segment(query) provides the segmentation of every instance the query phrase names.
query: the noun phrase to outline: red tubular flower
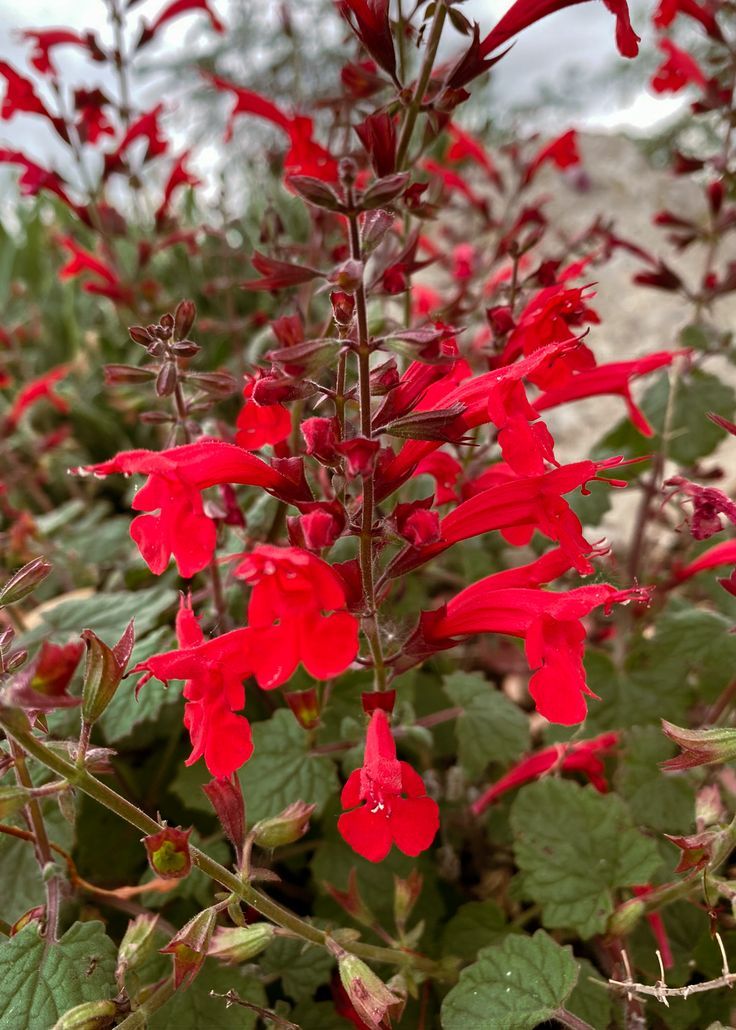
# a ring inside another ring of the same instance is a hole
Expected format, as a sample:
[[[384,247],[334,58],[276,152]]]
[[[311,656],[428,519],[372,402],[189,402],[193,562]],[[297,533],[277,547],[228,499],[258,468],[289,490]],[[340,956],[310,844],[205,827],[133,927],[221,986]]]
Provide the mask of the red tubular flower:
[[[499,189],[503,189],[503,181],[497,168],[491,157],[485,149],[480,141],[460,128],[457,124],[451,123],[448,127],[449,136],[452,141],[446,156],[448,161],[457,162],[467,159],[473,161],[485,170],[489,178]]]
[[[140,450],[122,452],[107,462],[72,470],[78,474],[92,474],[100,478],[112,474],[145,474],[148,479],[135,495],[132,504],[133,510],[146,512],[133,520],[129,531],[149,569],[157,576],[164,572],[173,553],[181,576],[190,577],[205,568],[214,554],[216,539],[215,522],[204,513],[201,491],[212,486],[226,483],[258,486],[285,499],[302,499],[298,485],[255,456],[232,444],[209,439],[159,452]]]
[[[252,91],[240,87],[217,76],[207,74],[206,78],[221,92],[230,92],[236,97],[236,103],[231,113],[225,139],[231,138],[235,116],[241,114],[254,115],[272,123],[282,130],[290,139],[290,148],[284,158],[284,165],[287,175],[307,175],[330,182],[337,182],[337,162],[330,153],[313,140],[314,125],[311,119],[303,116],[287,114],[271,101]]]
[[[130,125],[122,139],[113,152],[105,155],[105,176],[123,170],[127,157],[127,153],[132,144],[142,138],[147,140],[147,147],[144,160],[148,161],[164,154],[168,148],[168,144],[162,132],[159,120],[164,109],[163,104],[159,104],[151,110],[142,114]]]
[[[485,791],[471,806],[471,811],[477,816],[504,794],[551,771],[583,773],[600,793],[607,793],[608,787],[600,755],[609,753],[617,746],[619,739],[618,732],[610,732],[591,739],[552,745],[520,760],[502,777]]]
[[[176,621],[177,637],[181,649],[150,657],[131,671],[144,673],[136,688],[136,694],[152,676],[165,683],[173,679],[185,679],[183,694],[186,700],[184,723],[190,735],[192,751],[185,764],[189,766],[203,756],[209,772],[216,778],[228,777],[247,761],[253,750],[250,726],[245,716],[235,714],[245,703],[244,679],[252,674],[251,651],[252,636],[249,629],[237,629],[207,642],[191,606],[191,599],[182,595]]]
[[[689,84],[693,84],[703,89],[707,88],[707,80],[700,67],[692,56],[678,47],[670,39],[660,39],[657,46],[665,54],[665,59],[659,67],[651,80],[652,89],[658,93],[670,92],[677,93]]]
[[[18,392],[6,417],[5,430],[9,432],[15,429],[24,413],[42,399],[48,400],[56,410],[64,414],[69,412],[69,405],[67,401],[56,393],[54,389],[55,385],[66,377],[69,373],[71,366],[67,365],[62,365],[51,369],[39,377],[29,382]]]
[[[170,21],[182,14],[198,10],[207,14],[212,30],[222,35],[225,31],[225,25],[217,16],[207,0],[173,0],[158,16],[150,25],[143,24],[137,46],[137,50],[146,45],[156,34],[162,28]]]
[[[551,162],[560,170],[581,165],[582,161],[577,144],[577,134],[575,130],[569,130],[542,147],[533,159],[526,172],[525,181],[529,185],[541,166],[547,162]]]
[[[736,538],[719,543],[708,549],[691,562],[681,568],[675,570],[674,577],[677,582],[681,582],[703,571],[725,565],[736,565]]]
[[[436,802],[427,796],[423,781],[408,763],[398,760],[387,714],[377,708],[372,715],[367,732],[363,767],[350,774],[341,794],[341,804],[346,811],[338,818],[338,830],[352,849],[370,861],[377,862],[385,858],[394,844],[405,854],[415,857],[430,846],[439,828],[439,811]]]
[[[517,0],[480,44],[480,54],[485,57],[505,43],[524,29],[550,14],[584,0]],[[622,56],[632,58],[638,56],[638,45],[640,38],[634,31],[631,24],[626,0],[604,0],[605,5],[616,18],[616,44]]]
[[[102,108],[109,103],[108,99],[102,91],[98,89],[93,90],[77,89],[74,93],[74,108],[77,116],[75,124],[81,143],[96,144],[102,136],[115,134],[115,130]]]
[[[195,188],[202,182],[191,172],[186,167],[186,162],[191,155],[186,151],[177,158],[172,168],[164,188],[163,198],[155,215],[156,222],[160,225],[168,215],[173,195],[181,186],[188,186]]]
[[[318,679],[328,679],[340,674],[353,662],[358,650],[358,621],[347,611],[345,590],[341,579],[328,564],[309,552],[293,547],[282,548],[264,544],[258,547],[237,566],[234,574],[253,586],[248,611],[248,620],[254,643],[252,650],[253,670],[262,689],[272,689],[286,682],[293,674],[300,662],[311,675]]]
[[[436,451],[424,458],[418,463],[414,472],[414,476],[425,474],[435,478],[436,488],[435,500],[438,505],[457,501],[456,488],[457,482],[462,473],[462,467],[457,460],[445,451]]]
[[[608,394],[621,396],[625,401],[632,424],[645,436],[651,437],[654,431],[642,411],[635,403],[631,395],[630,384],[631,380],[671,364],[676,358],[690,354],[688,350],[657,352],[631,361],[610,363],[579,372],[566,380],[562,385],[549,389],[533,402],[533,408],[538,412],[583,398]]]
[[[253,390],[258,379],[258,376],[249,376],[242,393],[246,401],[237,418],[236,444],[248,450],[256,450],[268,444],[273,445],[286,440],[291,432],[291,416],[289,410],[279,404],[261,405],[252,399]]]
[[[368,116],[365,120],[354,128],[369,158],[376,175],[380,177],[390,175],[395,172],[396,164],[396,150],[397,142],[395,121],[391,116],[384,112]]]
[[[46,30],[25,30],[21,32],[21,38],[34,44],[34,48],[30,56],[30,63],[42,74],[56,77],[58,73],[51,59],[50,51],[59,45],[73,45],[87,51],[94,60],[104,59],[104,55],[93,33],[87,32],[82,36],[75,32],[67,29],[50,29]]]
[[[500,530],[507,541],[516,546],[528,543],[535,530],[559,544],[573,567],[583,575],[594,571],[588,557],[595,549],[583,536],[581,523],[562,496],[596,478],[599,471],[620,463],[620,457],[601,462],[586,461],[565,465],[540,475],[518,478],[475,494],[443,518],[440,525],[441,541],[421,549],[408,549],[398,555],[388,568],[392,577],[403,574],[441,553],[454,543],[494,530]],[[605,480],[618,486],[618,481]]]
[[[608,613],[613,604],[647,600],[648,592],[643,589],[618,590],[610,584],[587,585],[564,593],[538,589],[541,576],[553,578],[560,574],[552,567],[546,569],[537,562],[527,567],[487,577],[462,591],[441,610],[422,614],[419,628],[405,649],[407,653],[425,648],[453,646],[457,639],[481,632],[496,632],[524,638],[527,659],[533,672],[529,684],[529,691],[541,715],[553,722],[570,725],[582,722],[588,713],[585,695],[596,697],[586,684],[583,661],[586,632],[581,620],[602,605]],[[520,585],[525,574],[532,576],[533,588]],[[569,559],[563,554],[551,561],[559,566]]]
[[[20,74],[6,62],[0,60],[0,75],[6,79],[7,88],[0,112],[0,119],[9,120],[16,114],[20,113],[37,114],[49,120],[62,138],[66,138],[66,131],[62,120],[53,116],[36,93],[33,82]]]
[[[709,36],[720,41],[723,37],[720,28],[712,11],[702,6],[693,0],[660,0],[652,20],[656,28],[663,29],[669,26],[679,14],[689,16],[701,24]]]
[[[0,147],[0,163],[15,164],[22,166],[24,170],[19,180],[20,192],[26,196],[35,196],[42,190],[46,190],[56,196],[73,211],[77,211],[77,207],[65,191],[66,184],[58,173],[45,169],[26,157],[23,153]]]
[[[720,490],[712,487],[704,487],[680,476],[675,476],[665,482],[663,487],[670,488],[669,499],[680,492],[693,503],[693,509],[689,519],[689,528],[695,540],[707,539],[724,528],[721,519],[723,514],[732,524],[736,525],[736,504]]]
[[[396,60],[392,33],[389,18],[389,0],[338,0],[338,8],[372,58],[391,76],[392,80],[396,83]]]
[[[131,290],[122,284],[116,272],[108,265],[76,243],[74,239],[68,236],[59,236],[58,241],[71,253],[71,258],[59,273],[59,279],[66,280],[88,272],[99,281],[85,282],[81,286],[85,292],[107,297],[115,302],[130,304],[132,300]]]

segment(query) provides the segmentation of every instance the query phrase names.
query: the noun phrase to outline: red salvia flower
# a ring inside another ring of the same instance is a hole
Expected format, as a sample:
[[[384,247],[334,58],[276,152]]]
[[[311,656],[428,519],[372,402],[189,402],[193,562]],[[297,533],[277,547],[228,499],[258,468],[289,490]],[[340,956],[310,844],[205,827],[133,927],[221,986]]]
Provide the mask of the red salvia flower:
[[[370,160],[376,175],[380,177],[390,175],[396,171],[396,150],[397,144],[396,125],[394,120],[388,113],[383,112],[370,115],[354,128]]]
[[[21,32],[21,38],[34,44],[34,48],[30,57],[30,63],[42,74],[57,77],[58,73],[51,59],[51,50],[61,45],[72,45],[87,51],[93,59],[98,60],[104,59],[104,55],[94,35],[90,31],[82,35],[67,29],[50,29],[46,30],[25,30]]]
[[[426,456],[418,463],[414,472],[414,476],[425,474],[431,476],[435,479],[436,487],[435,499],[437,504],[453,503],[457,500],[456,487],[458,480],[462,474],[462,467],[458,461],[445,451],[438,450]]]
[[[6,62],[0,60],[0,76],[5,78],[7,87],[0,112],[0,117],[4,120],[10,120],[14,115],[19,113],[38,114],[48,119],[54,126],[63,138],[65,138],[65,129],[62,121],[51,114],[36,92],[33,82],[20,74]]]
[[[167,5],[150,25],[143,23],[137,46],[137,50],[150,42],[157,33],[161,29],[169,22],[180,15],[196,11],[201,11],[207,15],[212,29],[219,34],[225,33],[225,25],[217,16],[208,0],[174,0]]]
[[[182,186],[188,186],[195,188],[201,185],[201,181],[186,167],[186,163],[190,156],[187,150],[177,158],[170,172],[164,187],[163,197],[155,215],[156,223],[160,225],[168,215],[174,193]]]
[[[656,71],[651,80],[652,89],[658,93],[670,92],[675,94],[691,83],[703,89],[707,88],[707,80],[700,67],[692,56],[678,47],[670,39],[660,39],[657,46],[665,54],[665,59]]]
[[[398,760],[387,714],[380,708],[373,712],[368,728],[362,768],[351,773],[341,793],[341,804],[346,811],[338,818],[338,830],[352,849],[370,861],[377,862],[385,858],[394,843],[404,854],[415,857],[430,846],[439,828],[439,813],[437,803],[426,795],[426,789],[421,778],[408,763]]]
[[[720,41],[723,37],[713,11],[693,0],[660,0],[652,18],[655,26],[660,29],[668,28],[680,13],[699,22],[710,37]]]
[[[18,392],[6,417],[5,426],[7,432],[12,431],[18,424],[23,414],[41,400],[45,399],[58,411],[65,415],[70,410],[68,402],[55,391],[54,387],[69,374],[71,366],[67,365],[62,365],[51,369],[37,378],[30,381]]]
[[[132,291],[122,284],[116,272],[107,264],[87,251],[69,236],[61,236],[57,239],[71,254],[70,260],[59,272],[60,279],[65,280],[87,273],[95,277],[96,281],[85,281],[81,287],[86,292],[107,297],[115,302],[130,304],[132,300]]]
[[[676,582],[681,582],[694,576],[703,571],[715,568],[724,565],[736,565],[736,538],[719,543],[708,549],[691,562],[680,568],[675,568],[674,575]]]
[[[527,659],[533,672],[529,684],[529,691],[541,715],[553,722],[570,725],[582,722],[587,714],[585,695],[596,697],[587,685],[583,661],[586,632],[581,620],[602,605],[608,613],[613,604],[647,600],[648,592],[641,588],[621,590],[604,583],[563,592],[540,590],[540,583],[556,578],[570,559],[563,553],[553,552],[548,567],[543,559],[528,566],[489,576],[463,590],[441,610],[422,614],[416,640],[440,647],[452,646],[459,638],[481,632],[503,633],[524,638]],[[527,576],[533,587],[521,585]],[[413,649],[411,641],[405,650],[409,655]]]
[[[582,161],[577,142],[577,134],[575,130],[569,130],[542,147],[535,156],[528,168],[525,177],[526,184],[530,183],[541,166],[548,162],[554,164],[558,169],[563,170],[581,165]]]
[[[96,144],[103,135],[115,135],[115,129],[108,119],[104,112],[103,107],[109,103],[108,99],[100,89],[91,90],[79,89],[74,91],[74,105],[77,116],[75,124],[81,143]]]
[[[533,402],[533,408],[539,412],[584,398],[608,394],[621,396],[625,401],[632,424],[645,436],[650,437],[654,432],[643,412],[633,400],[630,387],[631,380],[671,364],[676,358],[690,353],[686,350],[656,352],[631,361],[610,363],[579,372],[569,378],[562,384],[547,390]]]
[[[291,416],[289,410],[279,404],[261,405],[251,398],[258,376],[249,376],[242,393],[246,401],[237,418],[236,444],[248,450],[256,450],[268,444],[272,445],[280,443],[288,438],[291,432]]]
[[[480,44],[480,55],[486,57],[524,29],[553,13],[584,0],[517,0]],[[637,56],[640,39],[634,31],[631,24],[626,0],[604,0],[605,5],[616,18],[616,44],[622,56],[632,58]]]
[[[600,756],[613,750],[618,744],[619,736],[618,732],[609,732],[595,738],[552,745],[520,760],[502,777],[485,791],[471,806],[471,810],[476,816],[481,814],[500,797],[526,783],[540,778],[549,772],[582,772],[599,792],[605,793],[609,790],[604,774],[604,767]]]
[[[215,522],[204,513],[201,491],[212,486],[225,483],[257,486],[291,499],[299,494],[299,488],[288,478],[255,456],[235,445],[211,439],[158,452],[139,450],[122,452],[109,461],[75,470],[79,474],[92,474],[99,477],[115,474],[145,474],[148,479],[135,495],[132,504],[133,510],[146,512],[133,520],[130,533],[152,573],[159,575],[164,572],[173,553],[181,576],[190,577],[205,568],[214,554],[216,539]]]
[[[664,482],[664,488],[670,488],[669,498],[681,493],[694,505],[689,518],[689,528],[695,540],[705,540],[724,529],[720,516],[725,516],[732,524],[736,525],[736,504],[720,490],[712,487],[704,487],[680,476],[675,476]]]
[[[337,163],[330,153],[313,140],[314,125],[310,118],[297,115],[289,116],[271,101],[254,92],[237,86],[217,76],[207,74],[207,78],[219,91],[232,93],[237,101],[230,115],[226,139],[231,137],[235,117],[240,114],[255,115],[277,126],[290,138],[290,148],[284,158],[284,165],[287,175],[305,175],[331,182],[337,181]]]
[[[4,163],[20,165],[24,170],[19,180],[20,193],[26,196],[35,196],[42,190],[46,190],[56,196],[73,211],[77,211],[77,207],[69,197],[66,191],[67,184],[58,173],[44,168],[28,158],[21,152],[0,147],[0,164]]]
[[[151,657],[140,663],[131,671],[144,673],[137,686],[136,693],[152,676],[165,683],[173,679],[186,680],[183,691],[186,701],[184,723],[190,734],[192,751],[185,764],[189,766],[203,756],[209,772],[218,779],[228,777],[247,761],[253,750],[250,726],[245,716],[236,714],[245,704],[244,679],[253,674],[250,657],[251,637],[249,629],[237,629],[207,642],[191,606],[191,600],[182,596],[176,622],[177,634],[180,649]]]
[[[71,642],[63,646],[44,640],[38,654],[11,682],[6,691],[5,700],[7,704],[22,708],[30,714],[77,706],[81,703],[81,697],[70,696],[68,689],[84,649],[83,642]]]
[[[130,147],[140,139],[145,139],[147,143],[144,160],[151,160],[166,153],[168,144],[162,132],[159,120],[164,109],[163,104],[159,104],[151,110],[140,115],[129,127],[115,150],[105,156],[105,175],[120,171],[124,168]]]
[[[471,160],[484,169],[490,179],[499,189],[503,189],[503,181],[493,160],[480,141],[462,129],[456,123],[452,123],[446,128],[452,142],[446,154],[446,159],[452,162],[459,162],[465,160]]]
[[[263,544],[246,556],[235,569],[234,575],[248,582],[253,588],[248,608],[249,627],[253,636],[252,661],[258,684],[265,689],[272,689],[286,682],[293,674],[300,662],[311,675],[318,679],[328,679],[340,674],[353,662],[358,650],[358,621],[347,611],[345,591],[342,581],[329,565],[313,554],[295,547],[282,548]]]

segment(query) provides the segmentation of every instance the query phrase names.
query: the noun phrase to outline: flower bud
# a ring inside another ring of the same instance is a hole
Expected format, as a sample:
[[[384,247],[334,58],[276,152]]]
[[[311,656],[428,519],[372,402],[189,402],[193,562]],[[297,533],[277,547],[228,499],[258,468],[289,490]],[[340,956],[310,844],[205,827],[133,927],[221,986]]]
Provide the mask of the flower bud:
[[[355,307],[355,302],[354,297],[347,293],[342,291],[331,291],[330,296],[334,321],[339,328],[346,329],[351,325]]]
[[[361,701],[364,712],[370,716],[378,709],[385,711],[390,715],[393,711],[396,697],[396,690],[385,690],[383,691],[377,691],[363,692],[361,695]]]
[[[300,839],[309,830],[309,821],[317,805],[300,801],[296,801],[283,810],[278,816],[258,822],[253,828],[252,832],[255,843],[264,848],[271,849],[292,843]]]
[[[53,1030],[106,1030],[113,1026],[119,1009],[113,1000],[101,1000],[99,1001],[85,1002],[70,1009],[54,1024]]]
[[[10,673],[15,672],[23,666],[28,657],[28,653],[27,649],[19,649],[10,653],[3,660],[1,668],[3,672]]]
[[[692,730],[681,728],[662,719],[662,728],[665,735],[682,749],[681,754],[661,764],[663,770],[672,771],[726,762],[736,758],[736,729],[726,727],[706,730]]]
[[[158,397],[172,396],[178,384],[178,370],[176,364],[172,361],[166,361],[162,366],[156,378],[155,391]]]
[[[366,926],[375,926],[377,921],[375,916],[362,897],[357,880],[357,870],[353,866],[348,876],[347,890],[341,890],[328,883],[322,884],[327,892],[340,907],[356,921]]]
[[[87,647],[87,660],[85,670],[83,690],[82,713],[83,720],[90,725],[97,721],[106,709],[116,692],[126,668],[135,642],[134,623],[132,618],[123,635],[113,648],[107,647],[92,630],[84,630],[81,635]]]
[[[32,922],[42,922],[45,918],[45,906],[40,905],[32,908],[23,913],[11,926],[9,935],[11,938]]]
[[[148,328],[140,326],[134,326],[129,328],[129,334],[132,341],[147,347],[155,338]]]
[[[372,183],[364,193],[359,204],[361,210],[367,210],[385,207],[397,199],[408,183],[409,177],[408,173],[395,173],[381,178]]]
[[[633,898],[618,906],[609,919],[606,932],[613,936],[626,936],[631,932],[646,912],[646,904],[639,898]]]
[[[240,782],[238,776],[234,774],[228,778],[216,778],[201,787],[211,804],[225,833],[235,847],[238,857],[241,853],[245,834],[245,807]]]
[[[362,284],[363,280],[363,263],[356,259],[350,258],[336,267],[328,277],[328,282],[338,287],[340,291],[349,294],[354,294]]]
[[[209,950],[209,955],[226,962],[235,964],[247,962],[254,958],[266,948],[274,938],[276,929],[274,925],[266,922],[257,922],[244,927],[222,928],[216,928]]]
[[[396,360],[392,357],[370,371],[370,387],[371,395],[376,396],[384,396],[398,385],[400,381]]]
[[[15,629],[11,626],[7,626],[0,630],[0,655],[4,654],[10,647],[15,636]]]
[[[238,385],[236,379],[227,372],[206,372],[204,373],[188,373],[183,377],[198,388],[215,397],[226,398],[238,392]]]
[[[317,207],[334,212],[344,208],[339,197],[329,184],[320,179],[311,176],[301,175],[293,175],[288,178],[289,186],[300,196],[309,203]]]
[[[193,301],[189,300],[182,300],[177,306],[174,317],[174,330],[176,341],[184,341],[188,337],[196,317],[196,307]]]
[[[287,525],[294,546],[301,546],[309,550],[318,552],[333,545],[340,536],[345,524],[345,519],[339,517],[333,512],[323,507],[315,509],[300,516],[292,516],[287,518]]]
[[[162,879],[180,879],[186,877],[190,871],[192,865],[189,847],[189,838],[193,829],[184,830],[177,828],[165,826],[158,833],[142,838],[146,850],[149,863],[154,873]]]
[[[135,385],[147,382],[157,374],[150,368],[133,366],[122,364],[109,364],[104,366],[104,375],[105,385],[109,386],[126,385]]]
[[[176,988],[189,986],[196,977],[205,961],[216,922],[217,915],[215,907],[200,912],[183,927],[160,952],[173,955],[174,971],[174,982]]]
[[[306,690],[289,692],[285,694],[285,699],[300,726],[306,730],[311,730],[319,724],[320,716],[319,702],[316,688],[312,687]]]
[[[347,469],[348,475],[353,477],[362,476],[369,476],[373,474],[377,455],[380,448],[379,440],[369,439],[358,435],[352,439],[343,441],[336,445],[336,450],[345,456],[347,463]]]
[[[51,564],[42,557],[38,557],[31,560],[13,575],[0,590],[0,607],[15,604],[30,594],[46,579],[52,568]]]
[[[200,346],[192,340],[185,339],[171,344],[170,349],[171,353],[180,358],[190,358],[196,356],[201,350]]]
[[[321,417],[314,417],[304,420],[301,424],[300,428],[306,444],[306,454],[315,457],[322,465],[333,466],[339,463],[339,459],[337,451],[338,440],[336,419]]]
[[[138,967],[144,963],[152,952],[155,941],[155,933],[159,916],[146,913],[141,915],[130,921],[120,944],[115,976],[119,987],[123,989],[125,976],[128,970]]]
[[[418,548],[438,541],[441,537],[439,516],[437,512],[431,509],[427,501],[431,503],[432,497],[425,500],[398,504],[393,512],[392,520],[396,528],[397,533],[413,547]]]
[[[376,1030],[387,1022],[392,1011],[402,1005],[402,999],[391,992],[375,973],[360,959],[346,951],[337,943],[328,941],[328,946],[337,959],[340,979],[351,1003],[358,1015],[372,1030]]]
[[[406,879],[394,875],[394,916],[397,927],[402,935],[410,915],[422,891],[423,881],[422,873],[413,868]]]

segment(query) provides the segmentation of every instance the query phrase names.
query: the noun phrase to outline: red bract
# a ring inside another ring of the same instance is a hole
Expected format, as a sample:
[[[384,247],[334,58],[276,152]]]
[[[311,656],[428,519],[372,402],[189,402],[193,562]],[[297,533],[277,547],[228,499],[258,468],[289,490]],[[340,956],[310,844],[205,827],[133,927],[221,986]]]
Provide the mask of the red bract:
[[[665,55],[665,59],[655,73],[651,80],[652,89],[658,93],[670,92],[674,93],[678,92],[689,84],[694,84],[703,89],[707,88],[707,80],[697,62],[688,53],[677,47],[670,39],[661,39],[658,43],[658,47]]]
[[[30,57],[30,62],[41,74],[50,75],[56,77],[58,73],[51,59],[50,51],[60,45],[72,45],[87,51],[90,56],[97,61],[105,58],[94,35],[89,31],[83,36],[67,29],[49,29],[47,30],[24,30],[21,34],[22,38],[33,43],[34,47]]]
[[[232,93],[237,101],[231,113],[225,139],[231,138],[234,118],[240,114],[247,114],[262,118],[272,123],[286,133],[290,141],[290,148],[284,158],[284,165],[287,175],[305,175],[331,182],[337,181],[337,163],[330,153],[313,140],[314,125],[310,118],[298,115],[288,116],[276,104],[254,92],[237,86],[217,76],[207,74],[207,78],[219,91]]]
[[[154,656],[138,664],[132,672],[144,673],[137,686],[136,693],[152,676],[165,683],[173,679],[186,679],[183,692],[186,701],[184,723],[190,734],[192,751],[185,764],[190,765],[203,756],[209,772],[218,779],[227,777],[247,761],[253,750],[250,727],[245,716],[234,714],[245,705],[244,679],[253,673],[250,659],[251,635],[248,629],[235,630],[207,642],[191,606],[191,600],[182,596],[176,622],[177,636],[181,649]]]
[[[610,363],[579,372],[569,378],[561,386],[550,388],[533,402],[533,408],[539,412],[584,398],[608,394],[621,396],[626,404],[631,422],[645,436],[652,436],[654,431],[643,412],[633,400],[630,387],[631,380],[671,364],[676,358],[690,354],[687,350],[657,352],[631,361]]]
[[[368,52],[380,67],[384,69],[399,86],[396,76],[396,60],[392,33],[389,18],[389,0],[338,0],[338,8]]]
[[[426,789],[420,776],[405,762],[398,760],[387,714],[381,708],[373,711],[367,732],[364,758],[362,768],[351,773],[342,791],[341,804],[346,811],[338,819],[338,831],[354,851],[373,862],[382,861],[394,844],[405,854],[415,857],[430,846],[439,828],[439,811],[435,801],[426,796]]]
[[[261,545],[239,563],[233,574],[249,583],[253,588],[248,608],[248,620],[254,643],[252,650],[253,669],[260,687],[270,690],[284,683],[292,676],[300,662],[316,679],[328,679],[340,674],[353,662],[358,650],[358,622],[346,609],[345,590],[341,580],[328,564],[312,554],[299,548]]]
[[[146,512],[133,520],[130,533],[147,565],[157,576],[164,572],[173,553],[181,576],[190,577],[205,568],[214,554],[216,539],[215,522],[204,513],[201,491],[212,486],[225,483],[257,486],[285,497],[293,498],[299,491],[293,482],[258,458],[235,445],[209,439],[159,452],[140,450],[122,452],[109,461],[75,470],[76,474],[92,474],[99,477],[115,474],[145,474],[148,479],[135,495],[132,504],[134,510]]]
[[[550,14],[584,0],[517,0],[480,44],[480,54],[485,57],[523,30]],[[638,56],[638,45],[640,38],[634,31],[631,24],[626,0],[604,0],[605,5],[616,18],[616,44],[622,56],[632,58]]]
[[[598,607],[603,607],[607,613],[613,605],[649,599],[645,589],[618,590],[610,584],[587,586],[564,592],[555,592],[538,589],[540,582],[547,582],[560,575],[559,567],[569,560],[562,554],[558,565],[547,568],[539,563],[487,577],[462,591],[439,611],[422,614],[419,630],[406,649],[408,653],[426,643],[430,648],[453,646],[457,639],[481,632],[502,633],[524,638],[527,659],[533,672],[529,684],[529,691],[541,715],[553,722],[570,725],[582,722],[587,714],[585,695],[596,697],[586,684],[583,660],[586,633],[582,620]],[[522,586],[526,574],[531,580],[533,587]]]
[[[143,24],[137,46],[138,50],[149,42],[159,30],[172,20],[182,14],[198,11],[204,12],[207,16],[213,31],[221,34],[225,32],[225,26],[216,14],[207,0],[174,0],[164,8],[155,20],[149,25]]]
[[[63,414],[69,413],[69,404],[65,399],[55,392],[54,387],[70,373],[70,365],[62,365],[51,369],[42,375],[26,384],[15,397],[5,420],[5,428],[7,432],[12,431],[18,424],[23,414],[32,407],[40,400],[45,399],[49,401],[55,409]]]
[[[613,750],[618,745],[619,733],[610,732],[588,740],[575,741],[565,744],[555,744],[520,760],[502,777],[484,792],[471,806],[471,811],[477,816],[504,794],[526,783],[539,778],[549,772],[582,772],[600,793],[608,792],[608,785],[604,775],[604,767],[600,756]]]

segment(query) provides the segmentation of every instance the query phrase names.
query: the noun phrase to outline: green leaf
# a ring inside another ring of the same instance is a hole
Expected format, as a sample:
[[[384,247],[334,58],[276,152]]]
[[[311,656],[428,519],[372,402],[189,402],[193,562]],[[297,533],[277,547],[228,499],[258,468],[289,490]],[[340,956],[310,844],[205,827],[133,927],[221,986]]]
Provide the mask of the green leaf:
[[[634,829],[624,802],[614,794],[601,795],[591,787],[583,788],[573,782],[548,778],[520,790],[512,808],[511,821],[515,836],[514,847],[517,864],[522,872],[524,893],[542,906],[544,923],[549,928],[569,928],[575,930],[585,939],[604,931],[614,905],[613,892],[620,887],[649,881],[661,863],[656,844]]]
[[[329,980],[334,964],[334,958],[323,948],[306,945],[301,941],[284,938],[276,938],[271,943],[260,961],[261,968],[281,977],[283,989],[293,1000],[298,1002],[311,999],[318,988]]]
[[[612,999],[607,983],[589,961],[585,959],[578,959],[579,974],[577,983],[564,1006],[567,1010],[582,1019],[592,1027],[608,1027],[610,1023],[612,1004]],[[591,984],[591,978],[598,982]]]
[[[723,432],[707,418],[706,412],[714,411],[728,418],[732,415],[736,402],[736,393],[717,376],[695,369],[680,378],[675,396],[669,432],[670,439],[668,449],[668,456],[679,465],[689,465],[714,451],[723,438]],[[670,388],[669,375],[665,374],[659,377],[649,388],[642,402],[642,408],[659,435],[665,421]]]
[[[326,1001],[315,1002],[307,1001],[298,1004],[289,1015],[289,1019],[303,1030],[346,1030],[346,1021],[340,1016],[332,1002]]]
[[[481,949],[499,941],[510,931],[502,910],[493,900],[469,902],[461,906],[444,927],[442,950],[443,954],[457,956],[464,959],[474,958]]]
[[[533,937],[511,936],[501,944],[483,949],[474,964],[463,971],[456,986],[448,993],[442,1006],[442,1027],[447,1030],[533,1030],[539,1024],[551,1019],[556,1011],[563,1006],[577,980],[578,970],[570,948],[559,946],[544,930],[538,930]]]
[[[339,786],[334,764],[329,757],[309,754],[309,736],[299,725],[290,711],[278,710],[269,720],[253,725],[254,754],[239,774],[247,806],[248,820],[252,824],[261,819],[276,815],[293,801],[302,800],[316,804],[319,814],[329,798],[338,792]]]
[[[630,675],[615,666],[610,656],[604,652],[588,649],[585,657],[586,679],[591,690],[600,697],[600,701],[590,700],[588,717],[586,723],[586,735],[651,723],[658,726],[662,717],[676,723],[684,721],[692,698],[692,689],[684,681],[681,686],[659,674],[654,663],[646,662],[651,676],[638,675],[636,663],[631,661],[632,671]],[[641,649],[642,655],[651,646],[650,642],[642,640]]]
[[[0,833],[0,910],[7,921],[12,923],[29,909],[44,902],[45,893],[40,871],[32,843]],[[52,842],[70,850],[73,845],[74,830],[62,816],[54,799],[43,803],[44,820],[49,838]]]
[[[37,923],[29,924],[13,938],[0,944],[0,1030],[47,1030],[69,1009],[84,1002],[113,998],[117,992],[114,977],[116,949],[99,922],[74,923],[56,945],[47,946],[39,934]]]
[[[135,633],[140,639],[154,628],[163,612],[176,605],[176,593],[167,587],[157,586],[146,590],[95,593],[88,597],[63,600],[43,611],[40,624],[22,637],[23,646],[40,642],[50,636],[57,637],[77,636],[85,628],[91,629],[103,639],[118,639],[124,631],[131,617],[135,616]]]
[[[208,959],[203,968],[190,987],[184,991],[178,991],[168,1003],[148,1018],[148,1030],[207,1030],[253,1030],[259,1018],[255,1012],[237,1004],[228,1007],[222,998],[210,996],[210,990],[222,995],[232,990],[241,998],[262,1007],[267,1005],[264,988],[257,980],[236,968],[219,966],[213,959]]]
[[[664,774],[659,767],[660,763],[672,757],[678,750],[662,733],[658,726],[631,728],[626,734],[619,767],[615,781],[618,792],[627,800],[633,817],[636,822],[662,832],[675,833],[693,832],[694,806],[694,790],[689,780],[681,776],[675,777]]]
[[[508,764],[516,760],[529,745],[528,719],[513,703],[481,676],[462,672],[456,672],[444,678],[444,689],[455,704],[463,708],[463,712],[457,720],[456,727],[460,763],[472,779],[480,776],[491,761]]]

